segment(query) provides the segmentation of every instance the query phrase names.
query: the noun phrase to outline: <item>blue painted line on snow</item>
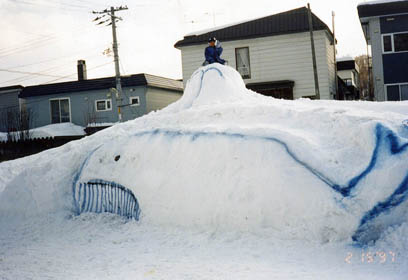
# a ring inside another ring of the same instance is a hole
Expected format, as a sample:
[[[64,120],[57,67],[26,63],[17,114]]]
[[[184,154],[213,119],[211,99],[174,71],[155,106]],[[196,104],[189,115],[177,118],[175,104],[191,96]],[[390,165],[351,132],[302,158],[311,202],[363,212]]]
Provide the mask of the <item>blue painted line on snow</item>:
[[[73,200],[74,204],[74,208],[76,213],[79,213],[79,205],[78,205],[74,202],[76,201],[75,196],[75,187],[78,182],[84,168],[88,163],[88,162],[91,157],[102,145],[100,145],[89,153],[88,155],[81,165],[78,171],[75,175],[73,180],[72,189]]]
[[[280,144],[286,151],[294,161],[301,165],[322,181],[336,192],[340,194],[344,197],[349,197],[351,193],[364,178],[373,171],[377,163],[381,147],[385,147],[393,156],[399,154],[408,150],[408,143],[401,143],[398,136],[391,130],[381,124],[377,124],[375,128],[375,134],[376,140],[375,147],[368,165],[361,173],[354,177],[343,187],[335,183],[322,173],[309,165],[305,162],[298,158],[285,142],[275,137],[255,136],[247,135],[238,133],[216,132],[188,132],[166,130],[158,129],[134,134],[134,136],[156,135],[163,134],[172,137],[178,137],[185,136],[190,137],[192,141],[196,141],[199,137],[220,136],[241,139],[250,139],[270,141]],[[379,215],[396,207],[408,198],[408,176],[392,195],[369,211],[364,215],[359,228],[360,229],[368,222],[379,216]]]
[[[403,181],[394,192],[393,194],[384,201],[380,202],[364,215],[360,222],[359,227],[353,235],[352,240],[358,243],[361,243],[363,237],[368,229],[367,225],[380,215],[385,214],[389,212],[407,200],[408,196],[408,173]]]
[[[381,146],[382,141],[388,140],[389,144],[389,150],[393,156],[405,151],[408,147],[408,143],[402,144],[399,141],[397,136],[394,132],[380,124],[376,124],[376,145],[374,150],[369,164],[365,170],[361,173],[349,181],[348,186],[342,189],[345,195],[345,196],[349,196],[351,192],[361,180],[367,176],[373,169],[377,163],[379,150]]]
[[[198,74],[202,75],[200,77],[200,83],[199,88],[196,95],[194,99],[198,98],[200,94],[202,89],[203,81],[205,75],[208,71],[212,71],[213,70],[217,72],[218,72],[219,75],[224,78],[224,76],[223,74],[218,68],[214,67],[210,67],[205,70],[200,70],[200,72],[196,73],[191,79],[196,75]]]
[[[140,132],[133,135],[137,137],[150,135],[155,136],[161,134],[173,137],[179,137],[186,136],[191,138],[191,141],[195,141],[201,137],[206,137],[219,136],[239,139],[262,140],[277,143],[282,146],[291,158],[310,172],[333,190],[345,197],[349,197],[358,184],[374,169],[377,163],[379,154],[381,147],[387,148],[392,155],[400,154],[408,149],[408,143],[400,143],[399,137],[391,130],[381,124],[377,124],[375,128],[375,134],[376,140],[375,147],[368,165],[361,173],[354,177],[343,187],[333,181],[325,175],[302,160],[295,154],[285,142],[275,137],[267,136],[259,136],[247,135],[239,133],[217,132],[200,132],[174,131],[162,129],[155,129],[150,131]],[[384,201],[378,204],[364,215],[361,221],[359,230],[367,223],[386,211],[389,211],[402,203],[408,197],[408,176],[391,196]],[[112,208],[119,214],[126,213],[126,209],[121,209],[124,198],[122,193],[114,192],[116,205]],[[99,147],[90,153],[82,165],[77,175],[76,182],[83,169],[91,156]],[[206,71],[215,70],[222,74],[217,68],[209,68],[205,71],[202,71],[202,80]]]
[[[361,173],[350,180],[346,185],[346,187],[342,187],[334,182],[322,173],[297,157],[296,155],[285,142],[275,137],[265,136],[256,136],[237,133],[219,132],[202,132],[176,131],[160,129],[156,129],[151,131],[147,131],[134,134],[137,137],[141,136],[162,134],[174,137],[188,136],[194,141],[201,137],[210,136],[220,136],[244,139],[250,139],[270,141],[282,145],[291,158],[308,170],[322,181],[344,197],[348,197],[353,189],[357,186],[359,182],[363,179],[372,171],[376,164],[380,147],[383,140],[388,140],[390,146],[389,149],[392,155],[398,154],[408,149],[408,143],[402,144],[399,142],[398,137],[393,131],[385,127],[381,124],[376,124],[376,142],[375,147],[368,165]]]

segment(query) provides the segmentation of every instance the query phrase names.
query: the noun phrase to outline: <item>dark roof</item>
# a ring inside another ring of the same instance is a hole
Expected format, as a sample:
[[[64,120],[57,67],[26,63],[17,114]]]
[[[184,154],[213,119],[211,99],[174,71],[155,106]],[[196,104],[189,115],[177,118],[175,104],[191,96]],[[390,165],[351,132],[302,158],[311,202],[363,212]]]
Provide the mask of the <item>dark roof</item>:
[[[105,89],[115,87],[115,77],[109,77],[107,78],[91,79],[87,80],[66,82],[25,87],[19,95],[20,98],[57,94],[86,91]],[[166,89],[181,92],[183,91],[183,83],[175,80],[146,74],[134,74],[136,75],[124,76],[121,77],[121,83],[122,87],[143,86],[148,86]]]
[[[408,13],[408,1],[389,1],[391,2],[383,3],[376,3],[368,4],[370,3],[364,4],[364,3],[359,5],[357,9],[358,9],[358,13],[360,18],[380,16],[390,15],[395,14]]]
[[[13,85],[15,86],[1,87],[0,88],[0,92],[5,91],[20,89],[23,89],[24,87],[20,85]]]
[[[355,61],[353,60],[348,60],[344,61],[338,61],[337,64],[337,69],[338,71],[345,70],[351,70],[355,69]]]
[[[215,37],[221,41],[228,41],[254,38],[288,34],[304,32],[309,31],[308,14],[308,9],[305,7],[300,8],[254,20],[218,29],[204,34],[198,35],[185,36],[183,40],[178,41],[175,45],[176,48],[191,45],[207,43],[209,37]],[[313,30],[326,30],[331,34],[332,34],[328,26],[315,15],[312,12]]]

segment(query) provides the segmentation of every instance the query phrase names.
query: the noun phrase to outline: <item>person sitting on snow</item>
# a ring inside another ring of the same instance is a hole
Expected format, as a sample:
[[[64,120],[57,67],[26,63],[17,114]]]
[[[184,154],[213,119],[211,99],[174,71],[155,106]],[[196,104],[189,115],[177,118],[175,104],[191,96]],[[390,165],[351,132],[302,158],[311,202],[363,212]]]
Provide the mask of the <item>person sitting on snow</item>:
[[[211,37],[208,41],[209,45],[205,50],[205,62],[202,64],[205,65],[216,63],[225,64],[226,61],[220,57],[223,51],[223,47],[222,49],[221,44],[215,37]]]

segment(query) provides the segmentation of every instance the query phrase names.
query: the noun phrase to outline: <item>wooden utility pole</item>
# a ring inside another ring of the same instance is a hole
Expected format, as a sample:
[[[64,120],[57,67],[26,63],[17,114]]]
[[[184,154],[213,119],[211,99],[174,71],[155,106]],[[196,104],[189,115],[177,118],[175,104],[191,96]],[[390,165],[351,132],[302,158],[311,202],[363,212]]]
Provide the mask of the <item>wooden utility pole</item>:
[[[313,25],[312,14],[310,6],[310,3],[307,4],[308,10],[308,16],[310,33],[311,47],[312,53],[313,67],[314,75],[315,89],[315,93],[316,99],[320,99],[319,83],[318,78],[317,66],[316,59],[315,49],[313,33]]]
[[[102,17],[98,17],[93,21],[104,19],[102,18],[106,15],[110,16],[110,19],[105,20],[98,23],[98,25],[105,23],[109,21],[111,22],[107,25],[112,25],[113,47],[115,67],[116,94],[117,105],[118,111],[118,118],[120,123],[122,120],[122,115],[121,111],[123,95],[122,93],[121,80],[119,62],[118,45],[117,41],[116,28],[116,22],[123,19],[122,18],[115,16],[115,12],[129,9],[126,7],[128,6],[123,7],[121,6],[116,8],[112,7],[108,10],[106,9],[101,12],[97,12],[93,11],[94,14],[102,14]]]
[[[333,38],[333,52],[334,60],[335,84],[335,99],[338,100],[340,99],[339,91],[338,86],[338,78],[337,63],[336,54],[337,56],[336,44],[335,27],[335,13],[333,10],[332,15],[332,20]]]

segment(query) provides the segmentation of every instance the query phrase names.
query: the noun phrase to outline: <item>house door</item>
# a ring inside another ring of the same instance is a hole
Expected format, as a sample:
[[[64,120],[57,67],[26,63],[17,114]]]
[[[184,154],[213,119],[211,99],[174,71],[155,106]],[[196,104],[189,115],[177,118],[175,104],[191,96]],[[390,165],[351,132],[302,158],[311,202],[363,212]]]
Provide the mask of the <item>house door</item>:
[[[57,123],[70,122],[70,103],[68,98],[64,99],[58,99],[50,100],[51,118],[51,123]]]

